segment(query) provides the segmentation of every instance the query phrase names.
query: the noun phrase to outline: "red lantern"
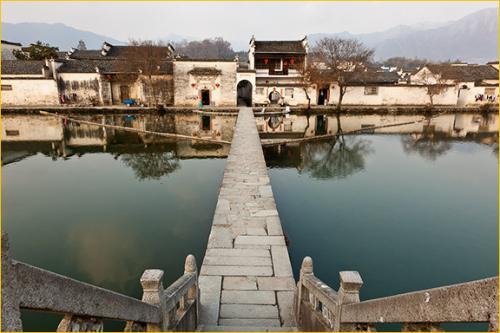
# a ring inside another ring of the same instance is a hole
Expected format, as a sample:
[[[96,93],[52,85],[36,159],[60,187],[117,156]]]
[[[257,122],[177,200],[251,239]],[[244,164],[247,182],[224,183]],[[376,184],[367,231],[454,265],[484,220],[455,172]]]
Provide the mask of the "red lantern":
[[[294,65],[293,64],[295,63],[295,59],[293,58],[290,59],[290,64]]]
[[[269,60],[270,59],[265,58],[264,61],[265,64],[268,64]]]
[[[193,88],[197,87],[196,86],[196,83],[192,83],[191,86]]]
[[[220,87],[220,83],[216,83],[215,85],[218,89]]]

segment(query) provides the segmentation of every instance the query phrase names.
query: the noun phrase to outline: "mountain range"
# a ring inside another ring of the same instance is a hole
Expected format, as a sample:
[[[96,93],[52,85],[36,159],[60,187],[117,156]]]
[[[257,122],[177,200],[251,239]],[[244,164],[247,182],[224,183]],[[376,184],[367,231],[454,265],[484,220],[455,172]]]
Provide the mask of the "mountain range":
[[[477,11],[458,20],[439,24],[423,24],[411,26],[399,26],[379,32],[360,34],[352,34],[348,32],[334,33],[319,33],[308,35],[311,46],[322,37],[331,37],[356,38],[366,45],[375,49],[375,59],[380,60],[398,56],[423,58],[435,61],[442,61],[459,59],[463,61],[474,63],[481,63],[498,59],[498,12],[496,8]]]
[[[425,58],[434,61],[442,61],[459,59],[466,62],[481,63],[498,59],[498,11],[495,7],[475,12],[455,21],[431,23],[423,23],[412,25],[402,25],[378,32],[354,34],[348,32],[330,33],[315,33],[307,35],[311,46],[322,37],[333,37],[354,38],[358,39],[366,45],[375,49],[375,59],[380,60],[398,56]],[[21,42],[24,46],[39,40],[58,46],[62,50],[67,50],[77,45],[80,39],[85,41],[87,48],[92,49],[100,48],[104,40],[116,45],[126,44],[126,42],[92,32],[80,30],[60,23],[53,24],[39,23],[2,23],[2,38],[14,42]],[[195,38],[171,34],[164,37],[168,41],[192,40]],[[233,45],[242,48],[248,41],[232,41]]]

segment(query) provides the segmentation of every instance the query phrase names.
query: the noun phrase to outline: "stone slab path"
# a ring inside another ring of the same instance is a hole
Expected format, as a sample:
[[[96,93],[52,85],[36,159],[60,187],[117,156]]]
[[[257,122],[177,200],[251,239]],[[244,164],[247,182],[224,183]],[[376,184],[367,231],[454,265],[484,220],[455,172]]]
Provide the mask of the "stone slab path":
[[[263,331],[294,330],[293,302],[296,285],[293,277],[291,265],[266,166],[252,108],[241,108],[239,114],[213,220],[213,224],[199,278],[200,290],[200,320],[201,330],[212,331]]]

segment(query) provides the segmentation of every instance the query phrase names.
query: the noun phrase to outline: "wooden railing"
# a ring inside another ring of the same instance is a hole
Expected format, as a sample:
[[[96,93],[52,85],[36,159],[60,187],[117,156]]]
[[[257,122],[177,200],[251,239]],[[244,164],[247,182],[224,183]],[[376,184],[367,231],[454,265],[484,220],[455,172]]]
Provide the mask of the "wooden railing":
[[[359,291],[363,284],[362,280],[358,272],[352,271],[346,271],[340,272],[340,285],[338,293],[314,276],[312,259],[308,256],[303,260],[298,284],[295,308],[297,321],[300,331],[375,331],[375,323],[402,323],[402,331],[441,331],[440,323],[461,323],[484,322],[489,323],[489,331],[498,331],[498,277],[489,278],[470,282],[392,296],[360,302]]]
[[[126,322],[125,331],[193,331],[197,328],[199,302],[198,275],[194,256],[190,255],[186,258],[184,275],[165,290],[162,283],[164,271],[153,269],[145,271],[140,280],[143,290],[143,301],[79,281],[14,260],[10,256],[8,238],[2,233],[2,331],[22,331],[21,309],[63,314],[65,314],[56,331],[103,331],[103,319],[112,319]]]

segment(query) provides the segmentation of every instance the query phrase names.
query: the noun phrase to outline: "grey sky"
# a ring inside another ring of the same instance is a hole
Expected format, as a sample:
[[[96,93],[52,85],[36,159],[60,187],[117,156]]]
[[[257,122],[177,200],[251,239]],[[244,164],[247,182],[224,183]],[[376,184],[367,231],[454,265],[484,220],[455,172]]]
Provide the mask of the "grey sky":
[[[238,46],[247,41],[253,33],[258,39],[297,39],[308,33],[348,31],[352,33],[372,32],[386,29],[402,24],[411,25],[423,22],[445,22],[458,19],[477,10],[490,7],[497,7],[497,2],[482,2],[472,1],[466,2],[318,2],[185,2],[35,2],[2,2],[2,21],[11,23],[28,22],[63,23],[81,29],[90,31],[126,41],[130,38],[155,39],[167,37],[172,34],[193,38],[199,38],[221,36]]]

